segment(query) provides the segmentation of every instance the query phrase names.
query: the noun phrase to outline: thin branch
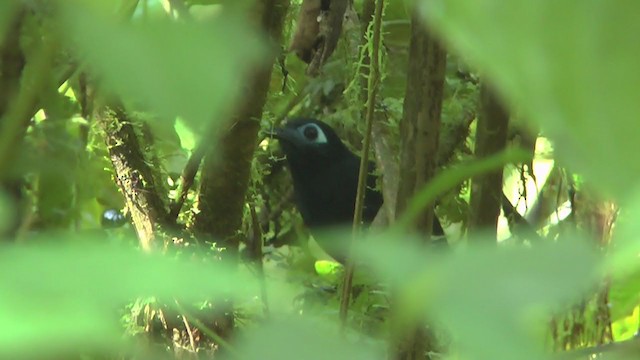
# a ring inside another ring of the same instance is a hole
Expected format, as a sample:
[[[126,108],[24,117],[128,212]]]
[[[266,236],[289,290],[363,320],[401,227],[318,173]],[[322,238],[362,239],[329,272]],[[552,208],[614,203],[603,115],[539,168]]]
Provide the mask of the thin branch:
[[[187,163],[184,168],[180,177],[179,185],[178,189],[179,195],[175,201],[170,206],[169,219],[176,220],[183,206],[189,191],[193,185],[197,173],[203,158],[207,151],[210,141],[207,139],[202,139],[189,158]]]
[[[274,205],[271,209],[266,215],[261,217],[260,222],[262,227],[268,227],[270,222],[275,220],[279,218],[286,208],[293,200],[294,193],[291,187],[281,198],[279,202]]]
[[[194,337],[189,324],[185,315],[183,315],[185,314],[181,315],[184,325],[189,337],[191,347],[193,352],[196,353],[196,347]]]
[[[222,347],[231,358],[240,359],[242,358],[237,350],[232,345],[217,334],[211,329],[196,317],[191,315],[181,304],[175,301],[176,306],[179,312],[185,316],[190,318],[192,323],[203,333],[215,341],[218,345]]]
[[[368,84],[368,92],[365,135],[363,143],[363,151],[360,164],[358,183],[353,222],[353,240],[350,247],[352,247],[359,236],[361,227],[362,217],[362,211],[364,204],[364,196],[366,189],[366,179],[368,175],[369,154],[373,121],[375,109],[375,103],[380,77],[380,72],[379,65],[382,19],[384,0],[377,0],[374,19],[372,43],[370,72]],[[354,265],[352,257],[352,252],[351,248],[347,257],[345,273],[340,306],[340,317],[343,330],[346,326],[348,310],[350,299],[354,269]]]

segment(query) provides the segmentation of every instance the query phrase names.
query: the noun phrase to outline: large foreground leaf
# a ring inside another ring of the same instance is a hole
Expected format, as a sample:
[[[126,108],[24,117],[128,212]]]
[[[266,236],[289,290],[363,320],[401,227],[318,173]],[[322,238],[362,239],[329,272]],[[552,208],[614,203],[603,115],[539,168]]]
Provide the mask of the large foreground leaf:
[[[525,118],[542,126],[543,132],[553,140],[558,156],[573,169],[582,172],[600,188],[623,199],[628,189],[636,186],[636,179],[640,174],[640,163],[636,159],[638,150],[637,139],[640,135],[640,124],[637,118],[640,113],[640,72],[637,65],[640,60],[639,22],[640,2],[634,1],[570,0],[493,0],[477,1],[455,0],[430,0],[422,2],[423,14],[452,47],[483,72],[515,110],[521,111]]]

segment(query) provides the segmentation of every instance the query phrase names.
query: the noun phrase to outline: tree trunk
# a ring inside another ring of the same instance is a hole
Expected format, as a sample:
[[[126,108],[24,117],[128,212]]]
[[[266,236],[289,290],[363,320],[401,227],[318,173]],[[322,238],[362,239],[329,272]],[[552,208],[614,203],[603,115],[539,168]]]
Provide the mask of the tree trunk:
[[[446,51],[427,31],[423,23],[414,14],[411,24],[411,37],[407,83],[401,126],[401,145],[400,172],[396,214],[402,214],[410,198],[426,183],[433,177],[436,168],[446,63]],[[427,352],[438,352],[439,348],[432,330],[426,327],[424,323],[419,321],[413,324],[396,324],[393,335],[397,336],[394,353],[396,359],[424,359]],[[425,211],[416,221],[413,228],[423,234],[428,242],[433,226],[433,205],[425,207]]]
[[[198,236],[206,241],[216,241],[219,247],[224,248],[223,258],[232,262],[236,262],[239,242],[238,232],[242,223],[246,192],[249,184],[251,163],[257,143],[257,137],[260,126],[259,121],[265,104],[270,82],[272,69],[275,57],[271,57],[261,68],[257,69],[246,88],[244,99],[237,108],[236,114],[230,120],[230,129],[222,138],[218,146],[209,150],[204,159],[198,202],[198,212],[195,217],[193,227]],[[262,8],[261,19],[262,28],[276,44],[281,44],[284,21],[290,4],[290,0],[264,0],[259,4]],[[215,330],[222,338],[229,338],[233,331],[234,321],[231,303],[218,303],[220,313],[215,322]]]
[[[495,94],[487,85],[483,84],[480,91],[481,103],[481,109],[477,124],[475,150],[475,155],[479,158],[486,157],[499,152],[506,147],[509,115],[507,111],[497,98]],[[473,233],[480,229],[491,229],[495,235],[503,195],[502,187],[503,181],[503,169],[474,177],[472,181],[470,205],[470,211],[469,234]],[[495,236],[492,241],[496,241]]]
[[[396,213],[400,214],[406,207],[409,200],[417,190],[433,177],[436,169],[444,83],[446,64],[446,53],[439,43],[428,34],[420,20],[415,15],[412,24],[409,64],[407,83],[403,112],[403,118],[400,125],[401,137],[400,177]],[[415,229],[429,236],[431,233],[433,221],[433,206],[428,206],[415,225]]]

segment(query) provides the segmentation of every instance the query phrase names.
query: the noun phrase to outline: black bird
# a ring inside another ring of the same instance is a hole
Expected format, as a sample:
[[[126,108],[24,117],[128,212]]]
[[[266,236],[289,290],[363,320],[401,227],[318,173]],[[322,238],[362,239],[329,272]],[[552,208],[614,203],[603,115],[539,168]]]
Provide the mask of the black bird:
[[[305,118],[290,119],[285,126],[277,129],[274,134],[286,156],[293,180],[294,200],[306,226],[311,230],[318,244],[330,255],[338,261],[343,262],[347,241],[330,236],[316,238],[317,233],[332,227],[347,226],[352,223],[356,197],[360,158],[349,150],[329,125],[318,120]],[[369,162],[368,173],[363,212],[363,221],[368,224],[374,219],[383,202],[382,194],[376,187],[375,162]],[[445,235],[437,218],[434,217],[434,235]]]

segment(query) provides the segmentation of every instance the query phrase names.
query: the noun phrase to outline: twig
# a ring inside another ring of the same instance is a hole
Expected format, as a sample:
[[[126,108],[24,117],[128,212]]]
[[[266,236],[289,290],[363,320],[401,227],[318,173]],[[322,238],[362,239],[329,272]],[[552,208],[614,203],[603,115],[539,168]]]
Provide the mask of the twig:
[[[284,211],[287,205],[293,201],[293,189],[289,189],[282,197],[280,201],[273,206],[267,216],[261,217],[260,222],[263,227],[267,227],[270,221],[273,221],[280,217],[280,216]]]
[[[195,342],[191,328],[187,320],[186,315],[182,314],[181,316],[187,332],[189,337],[191,347],[193,352],[195,353],[197,352],[196,349]]]
[[[360,233],[362,218],[362,211],[364,204],[364,196],[366,189],[366,179],[368,175],[369,152],[370,148],[372,127],[375,108],[375,102],[380,78],[379,59],[382,19],[382,15],[384,4],[384,0],[377,0],[374,16],[373,33],[372,42],[370,73],[368,80],[368,91],[366,121],[366,130],[364,135],[362,155],[360,165],[358,183],[353,222],[353,238],[347,258],[342,294],[340,305],[340,318],[343,331],[346,327],[348,310],[350,299],[354,270],[354,265],[352,257],[354,244]]]
[[[232,358],[241,359],[241,357],[237,350],[234,348],[226,341],[198,319],[187,312],[185,308],[176,301],[175,302],[179,312],[185,316],[191,318],[191,322],[203,333],[212,339],[220,346],[224,348]]]
[[[193,185],[195,177],[208,147],[209,142],[204,139],[202,139],[193,152],[187,162],[180,177],[179,188],[178,187],[179,197],[170,205],[169,219],[176,220],[183,206],[189,191]]]
[[[283,77],[281,92],[283,93],[285,92],[287,88],[287,84],[289,76],[289,72],[286,67],[286,54],[284,50],[285,49],[281,49],[281,53],[278,57],[277,61],[279,68],[280,66],[281,73]]]
[[[282,111],[280,111],[275,120],[275,124],[279,125],[288,115],[310,92],[309,87],[309,82],[305,79],[303,85],[302,90],[297,94],[290,100]]]

